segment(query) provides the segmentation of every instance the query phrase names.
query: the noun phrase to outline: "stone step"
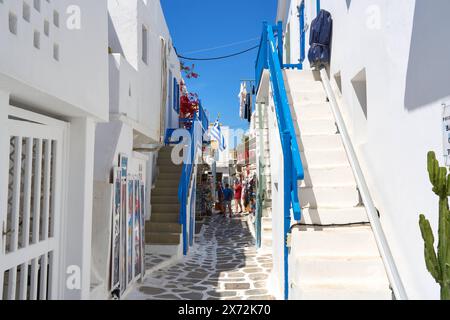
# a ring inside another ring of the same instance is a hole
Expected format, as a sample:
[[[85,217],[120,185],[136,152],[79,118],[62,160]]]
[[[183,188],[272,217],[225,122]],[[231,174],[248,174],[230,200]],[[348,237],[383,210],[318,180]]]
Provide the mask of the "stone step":
[[[291,289],[291,299],[300,300],[392,300],[392,294],[389,288],[368,287],[364,285],[355,285],[351,286],[347,285],[333,285],[329,284],[327,285],[320,285],[304,286],[300,288],[296,288]]]
[[[176,233],[182,233],[182,226],[178,223],[169,223],[151,222],[147,222],[146,225],[146,232],[155,232]]]
[[[162,148],[161,148],[158,153],[158,155],[170,154],[172,151],[174,147],[172,146],[166,146]]]
[[[262,223],[272,224],[272,218],[270,217],[262,217]]]
[[[349,164],[346,152],[344,148],[339,149],[325,150],[306,150],[301,153],[301,157],[305,170],[309,168],[313,169],[316,168],[330,168],[335,167],[348,166]]]
[[[307,70],[295,70],[289,69],[284,71],[284,74],[289,81],[289,82],[294,81],[310,81],[314,82],[315,81],[319,81],[320,83],[321,79],[320,73],[319,71]]]
[[[151,244],[158,244],[175,245],[180,244],[181,240],[181,235],[178,233],[163,233],[157,232],[159,233],[151,232],[146,232],[145,236],[146,240],[146,243]]]
[[[271,248],[272,246],[272,239],[271,237],[269,238],[262,238],[261,241],[262,247],[267,248]]]
[[[160,150],[158,154],[158,157],[165,157],[170,156],[173,152],[173,148],[164,148]]]
[[[156,195],[152,193],[151,201],[152,205],[155,204],[169,204],[178,203],[178,196],[177,194],[167,195]]]
[[[305,171],[305,179],[299,184],[304,187],[337,187],[352,186],[356,188],[356,183],[354,177],[353,172],[350,166],[340,167],[310,168]]]
[[[297,79],[290,78],[287,82],[285,78],[285,82],[287,85],[287,92],[306,92],[304,93],[313,92],[323,92],[324,88],[322,82],[318,81],[313,81],[314,79],[303,78]]]
[[[160,154],[159,153],[157,162],[158,164],[160,163],[164,163],[168,161],[171,161],[172,159],[172,153],[163,153],[165,154]]]
[[[308,228],[307,231],[301,231],[294,227],[292,234],[292,249],[291,253],[293,258],[318,257],[323,257],[330,258],[335,257],[339,258],[344,257],[349,258],[354,257],[375,258],[379,258],[380,256],[370,225],[361,227],[335,228],[327,228],[317,231],[313,228]]]
[[[329,258],[325,257],[311,257],[301,258],[297,257],[292,264],[292,269],[297,277],[292,279],[298,286],[333,285],[365,285],[366,287],[389,288],[389,284],[384,266],[380,257],[375,258],[333,257]]]
[[[181,172],[174,172],[170,171],[168,172],[160,172],[158,175],[158,180],[175,180],[179,181],[181,176]]]
[[[170,187],[164,187],[158,186],[158,183],[156,188],[152,190],[152,195],[178,195],[178,183],[177,183],[175,184],[174,184]]]
[[[302,118],[298,120],[298,126],[295,127],[296,135],[301,137],[313,135],[334,135],[338,134],[338,130],[334,120],[324,119],[310,120]]]
[[[166,160],[168,161],[162,161],[160,162],[158,161],[157,165],[159,169],[159,173],[176,173],[180,174],[182,170],[182,165],[178,165],[171,162],[171,160]]]
[[[179,213],[161,213],[157,212],[159,213],[152,213],[150,221],[152,223],[179,223]]]
[[[298,141],[300,150],[309,152],[311,151],[340,150],[344,149],[344,148],[341,136],[337,134],[333,135],[320,135],[304,136],[300,137],[298,134],[297,137]]]
[[[153,204],[152,202],[152,213],[163,213],[161,214],[170,213],[178,213],[180,210],[180,205],[177,200],[177,202],[174,203],[164,204],[157,203]]]
[[[359,205],[359,194],[356,187],[352,186],[343,186],[339,187],[299,187],[299,195],[302,208],[308,207],[311,208],[340,208],[355,207]]]
[[[323,225],[338,224],[356,223],[363,222],[367,223],[369,221],[365,207],[355,207],[353,208],[327,209],[323,208],[315,209],[307,208],[302,210],[302,223]]]
[[[328,103],[322,103],[320,104],[316,104],[296,105],[292,108],[291,113],[293,120],[297,122],[297,119],[303,119],[307,120],[322,119],[334,120],[334,116],[330,107]]]
[[[163,255],[172,257],[167,261],[169,261],[168,265],[173,265],[171,264],[175,261],[173,260],[177,261],[178,257],[182,256],[182,244],[146,244],[145,249],[147,253],[157,255]],[[165,267],[163,263],[163,268]],[[151,268],[150,271],[151,273]]]
[[[291,90],[290,94],[291,98],[290,102],[294,107],[298,107],[310,104],[315,104],[326,103],[327,101],[327,96],[322,88],[320,91],[312,91],[308,92],[304,91],[297,91],[297,89],[293,89],[295,90]]]
[[[163,180],[159,180],[159,178],[156,182],[155,187],[155,189],[168,189],[170,188],[177,189],[179,185],[179,179]]]

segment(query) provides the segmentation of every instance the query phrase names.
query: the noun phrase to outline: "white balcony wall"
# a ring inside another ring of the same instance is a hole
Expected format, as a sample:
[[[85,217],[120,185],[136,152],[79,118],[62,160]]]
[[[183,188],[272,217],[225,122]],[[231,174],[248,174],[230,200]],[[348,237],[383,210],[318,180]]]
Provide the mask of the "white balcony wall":
[[[107,9],[106,0],[73,0],[41,1],[37,11],[32,0],[5,0],[0,2],[0,23],[2,27],[0,38],[0,86],[6,91],[11,93],[11,99],[18,103],[27,105],[36,110],[55,115],[72,117],[91,116],[101,120],[108,120],[108,62],[106,58],[108,37],[107,23],[98,23],[107,20]]]
[[[110,68],[110,112],[113,114],[117,114],[124,115],[134,121],[139,122],[144,126],[149,127],[148,119],[143,118],[141,113],[143,108],[138,108],[138,73],[122,55],[118,54],[112,54],[109,56]]]
[[[180,63],[173,47],[169,31],[159,1],[127,0],[109,0],[108,5],[110,24],[110,30],[109,41],[112,52],[123,55],[121,59],[115,59],[122,61],[124,57],[130,65],[119,69],[126,76],[132,66],[136,71],[133,102],[137,108],[134,113],[128,113],[129,118],[135,116],[139,126],[143,126],[147,136],[154,142],[159,142],[161,125],[168,127],[174,127],[178,125],[178,116],[173,110],[173,100],[169,88],[174,79],[169,79],[170,72],[179,82],[181,80]],[[162,109],[161,102],[163,81],[162,80],[162,71],[161,38],[168,44],[169,50],[167,65],[167,93],[166,116],[161,124],[161,115]],[[129,107],[120,105],[126,100],[119,97],[119,111]],[[120,83],[124,82],[124,88],[126,89],[126,80],[120,79]],[[147,43],[147,49],[142,48]],[[128,89],[124,93],[128,96]]]

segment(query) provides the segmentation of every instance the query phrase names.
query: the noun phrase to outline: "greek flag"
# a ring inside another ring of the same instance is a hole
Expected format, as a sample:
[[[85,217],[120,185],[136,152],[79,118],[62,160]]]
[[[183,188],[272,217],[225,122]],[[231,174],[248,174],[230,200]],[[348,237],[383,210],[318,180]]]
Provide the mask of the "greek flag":
[[[218,141],[219,145],[219,150],[223,152],[227,147],[225,141],[225,139],[221,131],[221,128],[218,120],[214,125],[211,129],[211,136],[214,140]]]

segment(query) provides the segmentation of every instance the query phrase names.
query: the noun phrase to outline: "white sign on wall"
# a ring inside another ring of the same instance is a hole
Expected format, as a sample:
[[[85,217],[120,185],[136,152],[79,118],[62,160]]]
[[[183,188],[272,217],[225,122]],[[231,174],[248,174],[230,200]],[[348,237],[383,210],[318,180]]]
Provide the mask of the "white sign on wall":
[[[449,166],[450,164],[450,102],[445,102],[447,103],[443,103],[443,156],[445,157],[446,161],[446,165]]]

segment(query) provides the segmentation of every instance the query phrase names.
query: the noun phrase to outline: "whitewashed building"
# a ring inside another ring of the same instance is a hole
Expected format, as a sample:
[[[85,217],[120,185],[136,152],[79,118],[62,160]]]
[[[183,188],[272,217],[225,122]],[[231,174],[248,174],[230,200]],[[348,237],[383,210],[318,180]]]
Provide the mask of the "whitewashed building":
[[[450,64],[447,58],[450,50],[448,39],[449,22],[445,15],[450,8],[448,1],[415,1],[409,0],[391,1],[279,0],[277,20],[283,22],[283,65],[303,63],[303,70],[284,70],[284,79],[305,172],[305,182],[300,183],[300,200],[303,210],[303,223],[323,224],[345,222],[370,222],[373,236],[362,237],[362,228],[348,230],[348,237],[325,229],[320,234],[317,228],[308,232],[294,230],[290,239],[288,295],[293,299],[346,297],[353,298],[389,298],[386,281],[393,287],[397,299],[439,299],[439,287],[427,271],[423,251],[424,246],[419,227],[419,214],[424,213],[429,218],[437,237],[438,215],[438,200],[432,190],[427,171],[427,151],[435,151],[441,164],[445,164],[447,152],[443,145],[443,104],[449,104],[450,92],[449,86]],[[279,139],[276,106],[271,98],[268,71],[264,71],[258,93],[258,103],[268,111],[273,198],[273,213],[283,209],[283,189],[277,189],[283,182],[283,152]],[[332,51],[330,68],[326,70],[331,84],[317,72],[311,72],[308,59],[302,60],[302,46],[307,55],[310,26],[320,8],[331,12],[333,23]],[[280,298],[286,286],[282,284],[284,276],[283,256],[277,248],[283,248],[282,220],[273,222],[274,286]],[[364,266],[362,262],[333,265],[327,259],[338,254],[340,240],[355,256],[360,249],[373,259],[373,264]],[[350,144],[353,148],[375,208],[381,218],[372,217],[366,201],[361,200],[361,179],[355,172],[355,164],[348,150]],[[339,206],[349,206],[340,209],[350,221],[338,217],[338,211],[323,208],[324,204],[334,210]],[[386,276],[375,260],[375,255],[382,258]],[[370,218],[354,209],[360,210],[363,201]],[[345,192],[337,193],[331,189],[352,187]],[[336,110],[342,114],[343,124],[336,118]],[[305,30],[305,43],[301,43],[301,30]],[[345,139],[342,127],[347,128],[349,139]],[[313,259],[320,257],[322,264]],[[354,243],[361,244],[359,250]],[[337,135],[335,121],[339,128]]]
[[[5,0],[0,2],[0,96],[0,219],[2,234],[0,238],[0,297],[4,299],[85,299],[90,297],[91,238],[95,132],[96,123],[109,121],[108,67],[107,54],[108,44],[108,25],[98,21],[107,21],[108,17],[106,1],[65,1],[25,1]]]
[[[181,80],[180,62],[177,57],[159,1],[126,0],[120,1],[110,0],[108,4],[109,47],[110,121],[97,127],[96,148],[94,219],[93,230],[94,240],[91,282],[94,289],[92,298],[104,298],[110,296],[110,286],[111,232],[112,208],[111,169],[119,165],[119,155],[125,155],[129,160],[129,175],[139,175],[145,183],[146,195],[146,221],[151,217],[151,190],[158,172],[156,162],[159,149],[163,147],[167,129],[179,128],[177,104],[176,100]]]
[[[128,175],[138,180],[146,195],[139,195],[146,221],[151,217],[151,190],[156,181],[158,152],[164,145],[168,130],[179,128],[179,92],[181,80],[180,64],[159,1],[127,0],[76,0],[72,1],[24,0],[2,0],[0,4],[0,165],[0,299],[111,299],[111,279],[113,207],[113,172],[119,165],[119,156],[128,160]],[[141,223],[143,238],[147,236]],[[200,142],[202,133],[196,132]]]

